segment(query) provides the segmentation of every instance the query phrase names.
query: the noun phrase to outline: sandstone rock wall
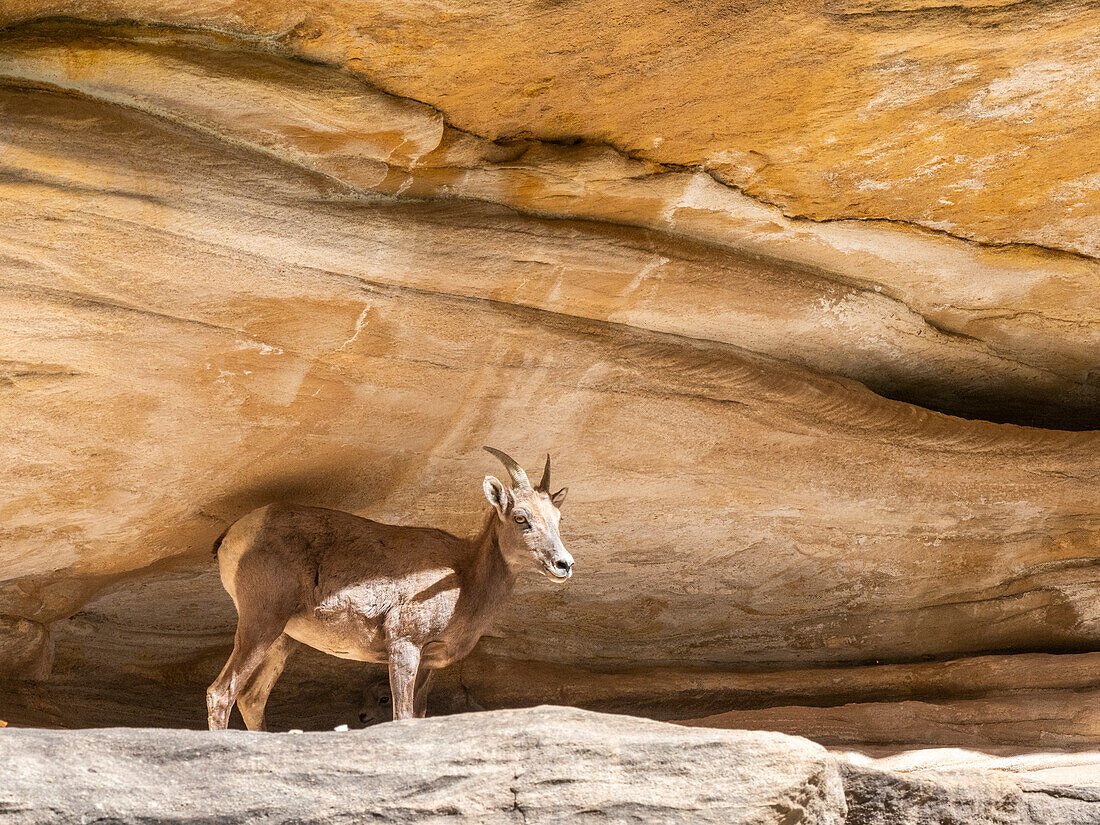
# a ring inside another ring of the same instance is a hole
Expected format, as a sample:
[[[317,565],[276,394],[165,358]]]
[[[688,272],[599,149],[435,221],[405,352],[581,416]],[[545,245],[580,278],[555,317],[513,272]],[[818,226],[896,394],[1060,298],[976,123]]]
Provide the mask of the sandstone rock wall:
[[[489,442],[534,463],[548,449],[571,490],[563,531],[579,567],[567,590],[529,581],[452,686],[488,708],[553,700],[853,740],[1025,743],[1050,730],[1062,745],[1100,741],[1088,671],[1099,640],[1100,307],[1091,162],[1094,9],[1070,4],[759,4],[725,11],[687,3],[639,19],[633,6],[298,4],[292,13],[261,3],[14,2],[0,11],[0,302],[0,455],[7,493],[0,503],[0,603],[6,718],[24,722],[196,724],[203,689],[224,658],[234,617],[207,555],[214,537],[248,509],[278,498],[343,508],[381,519],[473,530]],[[340,715],[353,711],[360,672],[308,658],[287,676],[284,713],[330,722],[308,692],[328,683]],[[866,727],[868,703],[889,703],[880,733]],[[1059,654],[1033,672],[1024,654]],[[949,677],[959,667],[984,674],[975,682]]]

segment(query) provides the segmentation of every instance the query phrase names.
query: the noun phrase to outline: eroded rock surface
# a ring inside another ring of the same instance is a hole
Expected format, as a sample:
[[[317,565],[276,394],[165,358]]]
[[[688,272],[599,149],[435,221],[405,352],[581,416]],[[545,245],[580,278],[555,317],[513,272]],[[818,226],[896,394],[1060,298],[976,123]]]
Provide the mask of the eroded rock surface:
[[[588,822],[688,822],[746,825],[780,822],[841,825],[846,808],[838,763],[819,745],[778,734],[689,730],[651,721],[546,707],[529,710],[391,723],[359,732],[289,735],[148,730],[114,730],[67,733],[10,729],[0,736],[0,823],[19,825],[98,819],[119,823],[264,822],[468,822],[491,823]]]
[[[491,138],[595,139],[654,162],[704,166],[718,177],[792,213],[817,219],[858,218],[904,220],[992,243],[1028,243],[1092,255],[1097,251],[1097,191],[1092,155],[1098,73],[1093,41],[1100,17],[1094,6],[1069,0],[1046,4],[977,0],[802,0],[780,4],[759,0],[716,9],[711,4],[685,3],[644,10],[625,0],[594,0],[551,6],[532,0],[510,4],[504,12],[491,0],[395,5],[375,0],[308,0],[286,8],[257,0],[12,0],[0,14],[0,22],[63,14],[215,29],[342,68],[395,94],[426,102],[444,112],[457,127]]]
[[[1086,766],[1089,770],[1082,785],[1055,784],[1003,772],[966,769],[944,770],[934,767],[916,770],[888,771],[848,765],[844,767],[845,792],[848,803],[847,822],[853,825],[967,825],[972,822],[993,825],[1090,825],[1100,820],[1100,764],[1094,760]]]
[[[832,754],[807,740],[777,734],[685,728],[641,719],[552,707],[383,724],[363,731],[293,735],[139,729],[68,732],[10,729],[0,732],[0,823],[22,825],[99,819],[117,823],[266,822],[505,822],[722,823],[726,825],[975,825],[1090,825],[1100,819],[1100,778],[1098,757],[1033,756],[1026,759],[997,759],[950,751],[929,751],[886,760]]]
[[[234,617],[208,555],[213,538],[248,509],[278,499],[342,508],[384,520],[472,531],[481,517],[486,442],[534,463],[548,448],[571,491],[563,531],[579,566],[566,590],[530,578],[470,662],[440,680],[450,706],[502,707],[554,701],[724,726],[777,727],[835,743],[1089,746],[1099,741],[1092,653],[1100,642],[1100,309],[1089,157],[1094,10],[1073,5],[763,4],[720,16],[684,3],[640,21],[590,4],[382,8],[366,2],[300,4],[292,13],[248,0],[227,4],[16,0],[0,16],[0,353],[0,456],[6,488],[0,507],[0,717],[27,724],[201,724],[202,691],[225,659]],[[281,725],[331,726],[353,715],[363,670],[306,656],[291,668],[272,702]],[[1043,63],[1030,53],[1037,31],[1050,41]]]
[[[1096,381],[1098,271],[1091,258],[1024,248],[987,248],[924,235],[902,225],[800,221],[716,181],[709,167],[692,171],[627,155],[606,145],[561,146],[527,138],[502,145],[449,125],[436,108],[390,94],[329,67],[300,62],[288,47],[201,32],[148,26],[88,26],[66,21],[15,26],[0,45],[0,75],[13,85],[63,90],[143,111],[325,176],[353,188],[413,198],[482,200],[542,215],[585,218],[662,230],[662,235],[629,235],[633,253],[613,266],[611,288],[620,294],[608,304],[606,290],[574,286],[565,274],[591,256],[575,248],[570,256],[519,258],[509,274],[516,284],[554,279],[553,304],[576,314],[721,341],[857,379],[883,394],[965,416],[1074,427],[1097,427],[1100,386]],[[540,289],[516,292],[514,300],[539,303]],[[602,271],[611,262],[605,254],[585,264]]]

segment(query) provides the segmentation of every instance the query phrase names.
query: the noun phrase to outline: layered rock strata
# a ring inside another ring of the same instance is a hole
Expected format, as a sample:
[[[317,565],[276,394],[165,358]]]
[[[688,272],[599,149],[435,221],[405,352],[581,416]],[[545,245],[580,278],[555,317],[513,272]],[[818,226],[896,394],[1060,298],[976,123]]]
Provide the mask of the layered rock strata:
[[[1076,7],[755,7],[705,29],[724,33],[692,68],[699,71],[755,30],[760,89],[736,83],[738,107],[706,85],[672,108],[664,72],[572,72],[552,54],[545,84],[516,50],[536,25],[548,44],[569,36],[592,65],[610,65],[605,25],[578,27],[586,7],[455,11],[331,3],[285,14],[257,4],[101,2],[94,6],[18,1],[0,12],[0,280],[0,450],[7,492],[0,506],[0,626],[5,717],[34,724],[193,723],[203,688],[224,659],[234,617],[208,558],[213,537],[248,509],[278,498],[349,509],[376,518],[472,531],[481,519],[482,443],[502,445],[531,464],[548,448],[571,491],[563,532],[579,568],[567,590],[528,580],[469,665],[443,680],[484,708],[553,700],[721,725],[778,727],[840,743],[1022,744],[1045,735],[1053,747],[1097,742],[1088,673],[1100,634],[1098,283],[1086,162],[1089,56],[1079,45],[1094,12]],[[301,696],[341,673],[339,714],[355,709],[348,668],[310,676],[305,665],[287,674],[285,719],[316,712]],[[635,61],[691,21],[683,9],[659,13],[644,37],[627,24],[614,53]],[[812,34],[817,65],[835,52],[860,65],[789,103],[808,70],[793,57]],[[489,31],[512,68],[504,85],[482,66],[453,71]],[[1053,38],[1042,67],[1021,51],[1025,29]],[[747,104],[758,97],[781,102],[788,116]]]

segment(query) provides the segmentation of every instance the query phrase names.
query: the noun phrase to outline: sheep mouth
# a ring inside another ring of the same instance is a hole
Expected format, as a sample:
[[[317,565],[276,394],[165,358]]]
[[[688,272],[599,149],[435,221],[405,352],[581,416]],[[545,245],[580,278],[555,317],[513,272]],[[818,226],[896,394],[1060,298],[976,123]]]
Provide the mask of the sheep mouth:
[[[545,577],[559,584],[564,582],[571,578],[572,574],[572,569],[562,574],[558,572],[554,569],[549,567],[544,567],[542,571],[541,571]]]

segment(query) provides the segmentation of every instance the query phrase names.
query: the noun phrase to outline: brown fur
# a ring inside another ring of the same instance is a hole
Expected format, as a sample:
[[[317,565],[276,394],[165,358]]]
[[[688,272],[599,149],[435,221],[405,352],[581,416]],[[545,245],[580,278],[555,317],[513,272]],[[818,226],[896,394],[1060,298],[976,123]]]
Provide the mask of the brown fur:
[[[389,664],[394,719],[423,716],[431,670],[446,666],[468,654],[511,593],[520,563],[534,558],[549,577],[562,582],[571,575],[572,559],[562,545],[557,530],[564,490],[551,496],[541,486],[532,490],[521,470],[509,489],[492,477],[485,477],[485,494],[494,508],[483,529],[473,539],[462,539],[438,529],[387,525],[340,511],[305,506],[267,505],[234,522],[215,548],[223,584],[233,599],[239,616],[233,654],[207,694],[209,728],[225,728],[235,700],[249,729],[263,729],[266,699],[298,641],[343,658]]]

